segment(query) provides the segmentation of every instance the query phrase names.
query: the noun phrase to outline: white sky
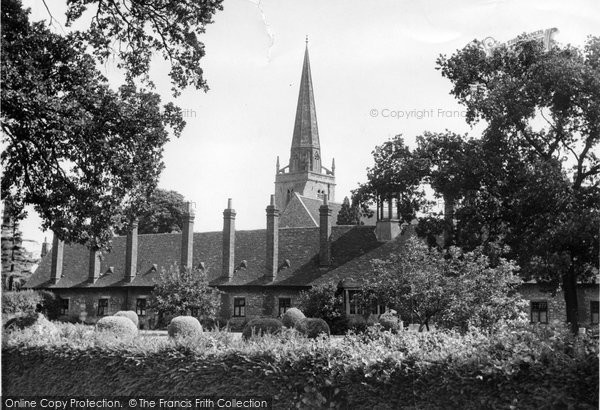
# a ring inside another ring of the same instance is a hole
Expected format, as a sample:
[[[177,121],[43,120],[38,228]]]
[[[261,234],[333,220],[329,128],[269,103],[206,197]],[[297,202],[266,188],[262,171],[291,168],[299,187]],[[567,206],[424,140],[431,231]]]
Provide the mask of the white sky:
[[[210,89],[208,93],[189,89],[174,101],[185,110],[187,126],[179,140],[174,138],[165,146],[164,161],[166,166],[159,183],[160,188],[176,190],[196,205],[195,231],[222,230],[222,211],[230,197],[237,212],[236,229],[264,228],[266,206],[274,187],[276,156],[280,156],[282,167],[288,163],[306,34],[309,38],[309,48],[323,162],[328,168],[334,156],[336,161],[336,201],[340,201],[366,177],[366,168],[372,165],[371,152],[376,146],[401,132],[410,144],[421,132],[449,130],[477,135],[477,129],[471,130],[460,115],[444,114],[449,111],[464,111],[449,94],[450,84],[434,67],[439,54],[449,55],[472,40],[492,37],[502,42],[523,33],[554,27],[560,29],[554,38],[560,43],[582,45],[589,34],[600,35],[600,4],[597,0],[583,1],[434,1],[278,0],[255,1],[225,0],[223,11],[217,13],[214,22],[200,38],[206,47],[206,55],[201,64]],[[151,74],[164,101],[172,101],[167,63],[157,59]],[[33,240],[32,249],[37,252],[45,234],[39,228],[40,220],[32,213],[23,224],[24,238]],[[46,19],[48,15],[41,0],[29,0],[24,3],[32,8],[32,20]],[[49,0],[55,18],[64,24],[64,6]],[[111,80],[120,78],[109,65],[103,70]],[[392,112],[403,112],[404,118],[392,118]]]

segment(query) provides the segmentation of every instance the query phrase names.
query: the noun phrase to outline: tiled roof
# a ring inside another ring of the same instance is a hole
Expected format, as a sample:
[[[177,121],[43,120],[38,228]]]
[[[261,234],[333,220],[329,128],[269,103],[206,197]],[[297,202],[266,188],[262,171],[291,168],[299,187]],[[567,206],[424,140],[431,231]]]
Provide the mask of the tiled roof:
[[[235,263],[238,267],[243,259],[247,261],[247,268],[238,269],[233,275],[233,279],[229,281],[221,276],[222,268],[222,232],[194,233],[194,246],[193,265],[197,267],[202,261],[208,270],[211,284],[221,286],[308,286],[327,271],[343,265],[355,258],[380,246],[375,237],[373,227],[357,226],[333,226],[332,231],[332,264],[330,268],[323,270],[319,268],[318,258],[319,250],[319,228],[283,228],[279,230],[279,263],[281,267],[286,259],[290,261],[290,267],[281,269],[272,283],[265,280],[266,230],[237,231],[235,238]],[[181,234],[148,234],[138,236],[138,274],[131,283],[124,282],[125,264],[126,236],[113,237],[111,252],[103,255],[100,268],[101,276],[94,284],[87,282],[88,272],[89,250],[82,245],[64,245],[63,275],[56,285],[50,284],[51,252],[43,258],[38,268],[27,283],[26,288],[97,288],[131,286],[152,286],[161,270],[179,262],[181,246]]]
[[[408,237],[415,235],[413,226],[408,225],[402,235],[391,241],[384,243],[377,247],[372,248],[369,252],[364,253],[360,256],[350,259],[345,263],[329,271],[312,281],[309,285],[316,285],[331,282],[336,284],[343,282],[346,284],[360,283],[361,278],[367,273],[372,270],[372,266],[371,261],[375,259],[380,259],[385,260],[392,254],[402,252],[405,246],[406,241]]]

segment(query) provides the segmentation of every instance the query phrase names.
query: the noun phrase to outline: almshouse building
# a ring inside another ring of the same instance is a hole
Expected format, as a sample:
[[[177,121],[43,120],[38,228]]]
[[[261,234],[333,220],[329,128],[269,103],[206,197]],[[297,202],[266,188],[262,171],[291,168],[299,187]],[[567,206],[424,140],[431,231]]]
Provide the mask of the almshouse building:
[[[352,293],[358,290],[359,279],[371,270],[371,259],[385,259],[391,254],[401,252],[407,237],[415,233],[411,225],[403,225],[393,215],[391,202],[386,213],[383,204],[378,205],[376,221],[371,220],[360,226],[337,226],[335,222],[341,205],[329,200],[335,198],[335,161],[329,169],[322,165],[322,161],[309,58],[308,47],[305,52],[289,164],[282,169],[277,158],[275,182],[275,193],[266,209],[266,229],[235,231],[236,212],[230,199],[223,213],[223,231],[193,233],[194,215],[188,205],[181,233],[138,235],[136,224],[128,235],[113,238],[111,252],[100,255],[80,245],[66,245],[55,238],[50,252],[46,252],[38,268],[26,284],[27,288],[52,290],[62,299],[62,315],[66,318],[92,318],[110,315],[120,310],[135,310],[143,327],[152,327],[155,317],[147,308],[149,297],[161,271],[175,265],[206,270],[211,285],[223,291],[220,318],[235,323],[262,316],[279,316],[296,303],[299,293],[321,283],[334,282],[344,294],[346,315],[360,314],[358,307],[352,304]],[[523,284],[522,293],[530,302],[530,317],[532,322],[548,323],[554,320],[566,320],[563,295],[545,292],[538,284]],[[581,284],[578,289],[581,324],[598,324],[598,286],[594,284]]]

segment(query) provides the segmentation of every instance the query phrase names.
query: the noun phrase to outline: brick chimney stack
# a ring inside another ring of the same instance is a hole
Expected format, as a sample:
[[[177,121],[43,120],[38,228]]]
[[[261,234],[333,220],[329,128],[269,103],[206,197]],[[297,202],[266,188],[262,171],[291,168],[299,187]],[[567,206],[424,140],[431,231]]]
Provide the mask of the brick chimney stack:
[[[53,245],[51,249],[52,253],[51,270],[51,281],[55,284],[59,281],[62,276],[63,266],[63,260],[64,242],[57,237],[56,232],[53,236]]]
[[[232,209],[232,199],[229,197],[227,208],[223,213],[224,218],[223,221],[223,246],[222,250],[223,268],[223,276],[226,276],[230,280],[232,279],[235,266],[234,267],[235,235],[235,221],[236,213],[234,209]]]
[[[320,221],[320,228],[319,241],[320,245],[319,260],[320,267],[326,267],[330,265],[331,259],[331,219],[332,211],[330,207],[329,207],[327,194],[323,194],[323,204],[319,207]]]
[[[135,279],[137,272],[138,246],[138,222],[137,218],[132,221],[130,230],[127,235],[126,244],[126,259],[125,282],[131,282]]]
[[[274,280],[278,270],[278,240],[279,218],[280,213],[275,204],[275,196],[271,195],[270,200],[270,204],[266,209],[267,218],[266,237],[266,272],[265,276],[267,279]]]
[[[89,265],[88,278],[88,282],[95,283],[100,276],[100,272],[101,262],[100,257],[101,253],[99,250],[91,249],[90,248]]]
[[[195,216],[190,202],[186,202],[185,207],[183,218],[182,234],[181,253],[181,269],[191,269],[193,261],[193,228]]]

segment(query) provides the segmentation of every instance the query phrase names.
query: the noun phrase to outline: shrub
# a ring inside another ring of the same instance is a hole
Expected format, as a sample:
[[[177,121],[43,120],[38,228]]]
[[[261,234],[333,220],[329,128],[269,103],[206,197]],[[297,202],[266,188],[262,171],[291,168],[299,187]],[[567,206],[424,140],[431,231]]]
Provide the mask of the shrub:
[[[572,337],[567,330],[544,327],[507,328],[491,335],[475,330],[462,334],[456,330],[421,333],[403,332],[396,334],[380,331],[365,344],[363,335],[349,335],[332,343],[327,340],[294,338],[291,329],[282,330],[283,336],[257,338],[252,344],[233,339],[225,332],[206,332],[194,339],[185,339],[177,345],[164,338],[134,338],[128,344],[104,337],[82,325],[61,324],[60,339],[50,339],[32,338],[30,329],[9,333],[3,340],[3,373],[11,375],[2,380],[4,395],[60,395],[68,385],[70,395],[127,395],[134,391],[140,395],[191,396],[202,390],[202,395],[219,395],[226,391],[231,395],[273,396],[273,408],[295,408],[297,403],[302,403],[302,408],[406,408],[439,409],[448,408],[469,409],[492,408],[598,408],[598,343],[587,336]],[[56,383],[56,370],[61,369],[61,383]],[[283,344],[287,332],[290,337]]]
[[[305,318],[305,316],[302,312],[302,311],[297,308],[289,308],[285,313],[282,318],[282,322],[284,327],[290,328],[294,328],[296,324],[300,321]]]
[[[36,313],[37,308],[42,302],[42,297],[38,292],[30,290],[26,290],[22,291],[2,292],[2,313],[6,315],[24,315]]]
[[[138,327],[139,323],[139,319],[137,313],[133,311],[118,311],[118,312],[114,314],[114,316],[121,317],[125,317],[129,319],[135,324],[136,328]]]
[[[96,324],[96,330],[103,332],[109,332],[113,334],[118,337],[132,337],[136,335],[138,331],[136,326],[134,324],[129,318],[121,316],[107,316],[107,317],[100,318]]]
[[[171,338],[191,337],[196,336],[202,333],[203,329],[200,323],[195,317],[187,316],[179,316],[172,319],[168,327],[168,333]]]
[[[305,335],[309,338],[315,338],[322,334],[329,336],[330,334],[330,330],[328,325],[323,319],[317,318],[305,318],[297,323],[295,328],[300,332]]]
[[[384,330],[389,330],[395,332],[402,330],[401,323],[399,317],[389,312],[386,312],[379,317],[379,322]]]
[[[253,335],[256,336],[260,336],[266,334],[277,334],[281,332],[283,326],[281,321],[277,319],[269,318],[261,318],[257,319],[254,319],[247,323],[243,330],[242,335],[243,339],[246,340],[250,339]]]
[[[368,327],[367,320],[361,315],[357,315],[353,316],[349,316],[348,319],[347,326],[348,330],[350,330],[356,333],[362,333],[366,331]]]
[[[46,290],[37,291],[41,300],[36,309],[37,311],[42,313],[50,320],[56,320],[60,315],[61,300],[59,296],[54,293]]]

